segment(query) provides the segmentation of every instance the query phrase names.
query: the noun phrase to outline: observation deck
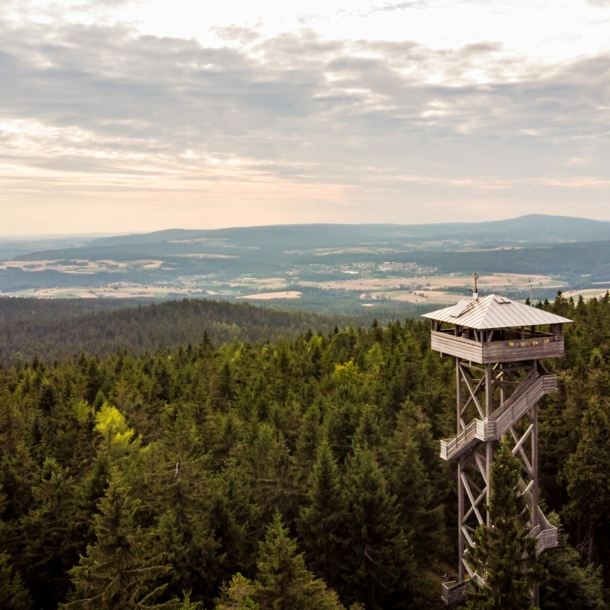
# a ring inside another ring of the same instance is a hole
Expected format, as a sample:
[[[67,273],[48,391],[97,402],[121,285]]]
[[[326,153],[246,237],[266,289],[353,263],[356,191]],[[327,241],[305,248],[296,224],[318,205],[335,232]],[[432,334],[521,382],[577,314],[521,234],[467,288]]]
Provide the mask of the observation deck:
[[[436,351],[478,364],[490,364],[562,357],[565,351],[563,332],[563,324],[571,322],[569,319],[493,294],[482,298],[466,299],[453,306],[422,316],[432,320],[431,348]]]

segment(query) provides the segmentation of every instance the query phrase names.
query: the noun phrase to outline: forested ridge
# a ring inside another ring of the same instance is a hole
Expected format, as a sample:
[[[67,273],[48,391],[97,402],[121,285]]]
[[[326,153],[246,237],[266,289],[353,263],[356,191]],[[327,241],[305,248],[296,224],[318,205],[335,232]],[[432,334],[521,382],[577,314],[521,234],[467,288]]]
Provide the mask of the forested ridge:
[[[258,307],[245,303],[236,304],[220,301],[197,299],[139,304],[137,299],[91,301],[81,299],[43,300],[0,298],[0,362],[6,363],[34,358],[48,362],[69,357],[80,352],[100,356],[123,349],[133,354],[163,348],[174,348],[181,344],[198,343],[206,337],[216,345],[238,339],[251,342],[261,342],[273,340],[281,336],[293,338],[313,328],[327,332],[337,325],[345,327],[353,318],[346,316],[327,316],[304,312],[290,312]]]
[[[438,458],[438,439],[452,435],[455,428],[455,372],[453,360],[430,351],[427,324],[408,320],[369,328],[302,334],[263,343],[236,340],[216,345],[208,339],[173,349],[137,354],[123,350],[104,356],[75,355],[72,359],[44,364],[40,358],[0,369],[0,607],[9,610],[69,608],[169,608],[219,610],[323,609],[384,610],[440,607],[440,583],[455,577],[456,553],[455,469]],[[544,364],[558,375],[559,393],[545,398],[540,409],[541,499],[554,522],[564,524],[561,546],[544,553],[541,609],[603,609],[603,582],[610,583],[610,300],[572,303],[559,296],[547,309],[575,320],[566,330],[566,358]]]

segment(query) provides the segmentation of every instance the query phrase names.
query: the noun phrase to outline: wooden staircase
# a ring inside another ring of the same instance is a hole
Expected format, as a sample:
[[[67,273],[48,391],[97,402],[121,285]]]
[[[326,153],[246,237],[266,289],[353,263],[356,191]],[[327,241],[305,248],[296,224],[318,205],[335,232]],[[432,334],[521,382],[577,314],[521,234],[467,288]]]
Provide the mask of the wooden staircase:
[[[537,518],[538,524],[530,531],[529,536],[537,538],[536,553],[538,556],[547,549],[556,547],[558,543],[557,528],[549,523],[542,511],[537,506]],[[467,592],[471,590],[473,586],[472,582],[473,578],[480,587],[485,586],[485,580],[475,572],[471,577],[461,582],[455,581],[446,582],[442,584],[442,600],[446,605],[451,606],[463,601]],[[525,490],[525,484],[522,480],[520,487],[521,491],[531,500],[531,494]]]
[[[533,375],[521,384],[518,388],[490,417],[483,420],[475,419],[457,435],[450,439],[441,441],[441,447],[440,458],[449,461],[456,460],[479,443],[498,440],[514,425],[545,395],[557,391],[555,375]]]
[[[441,457],[446,460],[457,460],[467,452],[475,448],[479,443],[498,440],[528,412],[543,396],[557,391],[556,376],[534,374],[523,382],[513,394],[488,418],[481,420],[475,419],[455,437],[441,442]],[[540,555],[546,549],[556,547],[558,543],[557,528],[550,524],[540,508],[536,507],[535,525],[528,535],[536,539],[536,554]],[[470,573],[469,577],[461,582],[454,581],[442,584],[442,599],[448,605],[453,605],[463,600],[467,592],[472,586],[473,578],[480,587],[485,585],[484,579],[476,573]],[[530,506],[534,502],[529,488],[522,479],[518,487]]]

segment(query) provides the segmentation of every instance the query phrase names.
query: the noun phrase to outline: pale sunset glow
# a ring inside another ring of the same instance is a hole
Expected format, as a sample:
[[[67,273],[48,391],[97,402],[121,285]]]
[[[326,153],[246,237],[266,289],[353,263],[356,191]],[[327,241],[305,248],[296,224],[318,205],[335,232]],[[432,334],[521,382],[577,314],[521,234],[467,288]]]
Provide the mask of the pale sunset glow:
[[[610,1],[416,0],[407,2],[318,0],[288,3],[227,1],[215,3],[186,0],[4,0],[0,5],[0,235],[94,232],[150,231],[170,227],[197,228],[315,222],[362,223],[411,223],[501,219],[531,212],[610,219]]]

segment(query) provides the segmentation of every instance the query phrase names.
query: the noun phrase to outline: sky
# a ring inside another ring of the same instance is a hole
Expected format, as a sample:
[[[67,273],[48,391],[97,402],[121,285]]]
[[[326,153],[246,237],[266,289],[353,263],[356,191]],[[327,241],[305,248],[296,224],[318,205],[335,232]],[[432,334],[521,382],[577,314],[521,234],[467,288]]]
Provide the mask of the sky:
[[[103,233],[295,223],[417,223],[503,219],[533,212],[610,220],[610,0],[356,0],[260,1],[130,0],[0,0],[0,235]]]

